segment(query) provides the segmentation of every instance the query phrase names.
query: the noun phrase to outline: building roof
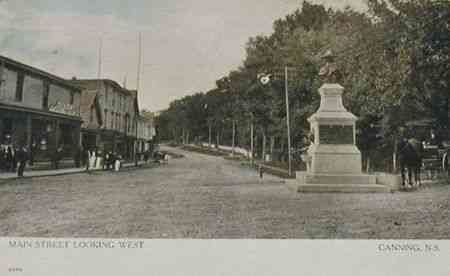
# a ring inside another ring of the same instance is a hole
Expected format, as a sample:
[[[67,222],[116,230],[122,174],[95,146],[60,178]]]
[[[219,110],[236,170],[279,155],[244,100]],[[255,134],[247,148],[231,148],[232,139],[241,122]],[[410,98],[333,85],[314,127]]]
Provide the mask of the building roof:
[[[121,86],[120,84],[113,80],[109,79],[72,79],[70,80],[66,80],[68,81],[74,85],[81,88],[86,88],[86,86],[98,83],[99,81],[110,85],[125,93],[127,93],[133,96],[135,96],[133,92],[136,92],[136,96],[138,91],[134,90],[129,90]]]
[[[73,85],[65,79],[37,68],[20,62],[4,56],[0,55],[0,64],[2,63],[9,64],[15,67],[17,67],[31,74],[38,75],[44,77],[53,81],[61,85],[67,87],[65,88],[75,89],[81,92],[82,89],[80,87]]]

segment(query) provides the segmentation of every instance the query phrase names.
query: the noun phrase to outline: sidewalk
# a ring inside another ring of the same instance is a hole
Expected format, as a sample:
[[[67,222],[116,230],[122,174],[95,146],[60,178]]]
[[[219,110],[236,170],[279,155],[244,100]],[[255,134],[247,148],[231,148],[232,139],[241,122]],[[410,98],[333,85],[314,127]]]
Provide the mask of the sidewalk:
[[[51,176],[71,174],[91,172],[98,171],[105,171],[100,168],[94,169],[90,169],[87,172],[84,166],[83,168],[70,168],[47,170],[34,170],[36,171],[29,170],[25,170],[23,178],[42,177],[47,176]],[[13,173],[7,172],[9,173],[0,173],[0,180],[18,179],[17,172]],[[122,164],[122,168],[130,168],[135,166],[135,162],[130,162]],[[138,161],[138,167],[142,167],[142,165],[146,165],[145,161]],[[147,165],[153,163],[150,159],[147,163]]]

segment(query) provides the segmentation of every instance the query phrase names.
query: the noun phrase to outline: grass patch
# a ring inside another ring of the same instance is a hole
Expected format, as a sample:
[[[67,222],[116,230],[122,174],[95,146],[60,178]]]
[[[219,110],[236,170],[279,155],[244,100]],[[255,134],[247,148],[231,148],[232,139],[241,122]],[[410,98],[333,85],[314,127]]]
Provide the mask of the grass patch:
[[[187,145],[185,145],[180,148],[187,151],[193,152],[210,155],[215,156],[226,156],[229,154],[226,152],[209,148],[193,146]]]

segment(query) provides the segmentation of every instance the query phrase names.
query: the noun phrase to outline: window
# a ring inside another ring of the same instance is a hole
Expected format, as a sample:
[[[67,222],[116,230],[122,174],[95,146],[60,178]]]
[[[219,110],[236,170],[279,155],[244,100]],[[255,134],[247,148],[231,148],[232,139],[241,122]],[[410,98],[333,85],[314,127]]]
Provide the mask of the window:
[[[112,130],[114,127],[114,120],[115,116],[114,118],[114,114],[115,113],[111,112],[111,116],[110,127]]]
[[[93,121],[94,107],[94,105],[92,105],[90,109],[90,117],[89,122],[92,123]]]
[[[107,126],[107,122],[108,122],[107,120],[108,116],[107,118],[108,112],[108,110],[106,109],[104,109],[104,124],[106,128]]]
[[[44,82],[43,94],[42,103],[42,108],[44,109],[48,109],[48,101],[50,86],[48,82]]]
[[[72,90],[70,93],[70,104],[73,105],[74,103],[74,93]]]
[[[23,99],[23,94],[24,78],[24,74],[22,73],[18,73],[17,83],[16,87],[16,91],[15,100],[21,102]]]
[[[105,86],[105,105],[108,106],[108,88],[109,87]]]
[[[112,96],[112,107],[115,107],[115,102],[116,94],[114,91],[111,96]]]

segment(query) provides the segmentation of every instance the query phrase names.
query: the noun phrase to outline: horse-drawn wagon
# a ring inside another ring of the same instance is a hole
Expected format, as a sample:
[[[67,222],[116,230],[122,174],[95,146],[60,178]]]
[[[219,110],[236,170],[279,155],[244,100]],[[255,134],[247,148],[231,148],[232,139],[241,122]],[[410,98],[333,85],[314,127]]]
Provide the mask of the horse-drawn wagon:
[[[420,155],[421,163],[421,169],[424,173],[424,177],[430,179],[436,178],[439,174],[448,170],[448,162],[450,150],[450,142],[446,142],[448,135],[448,130],[437,127],[435,121],[430,119],[423,119],[408,122],[406,125],[413,134],[418,140],[422,141],[423,145]]]
[[[427,178],[431,179],[436,177],[441,172],[447,169],[446,161],[448,160],[447,155],[447,148],[441,148],[435,145],[433,146],[429,146],[425,145],[423,149],[422,156],[422,169],[426,174]]]

